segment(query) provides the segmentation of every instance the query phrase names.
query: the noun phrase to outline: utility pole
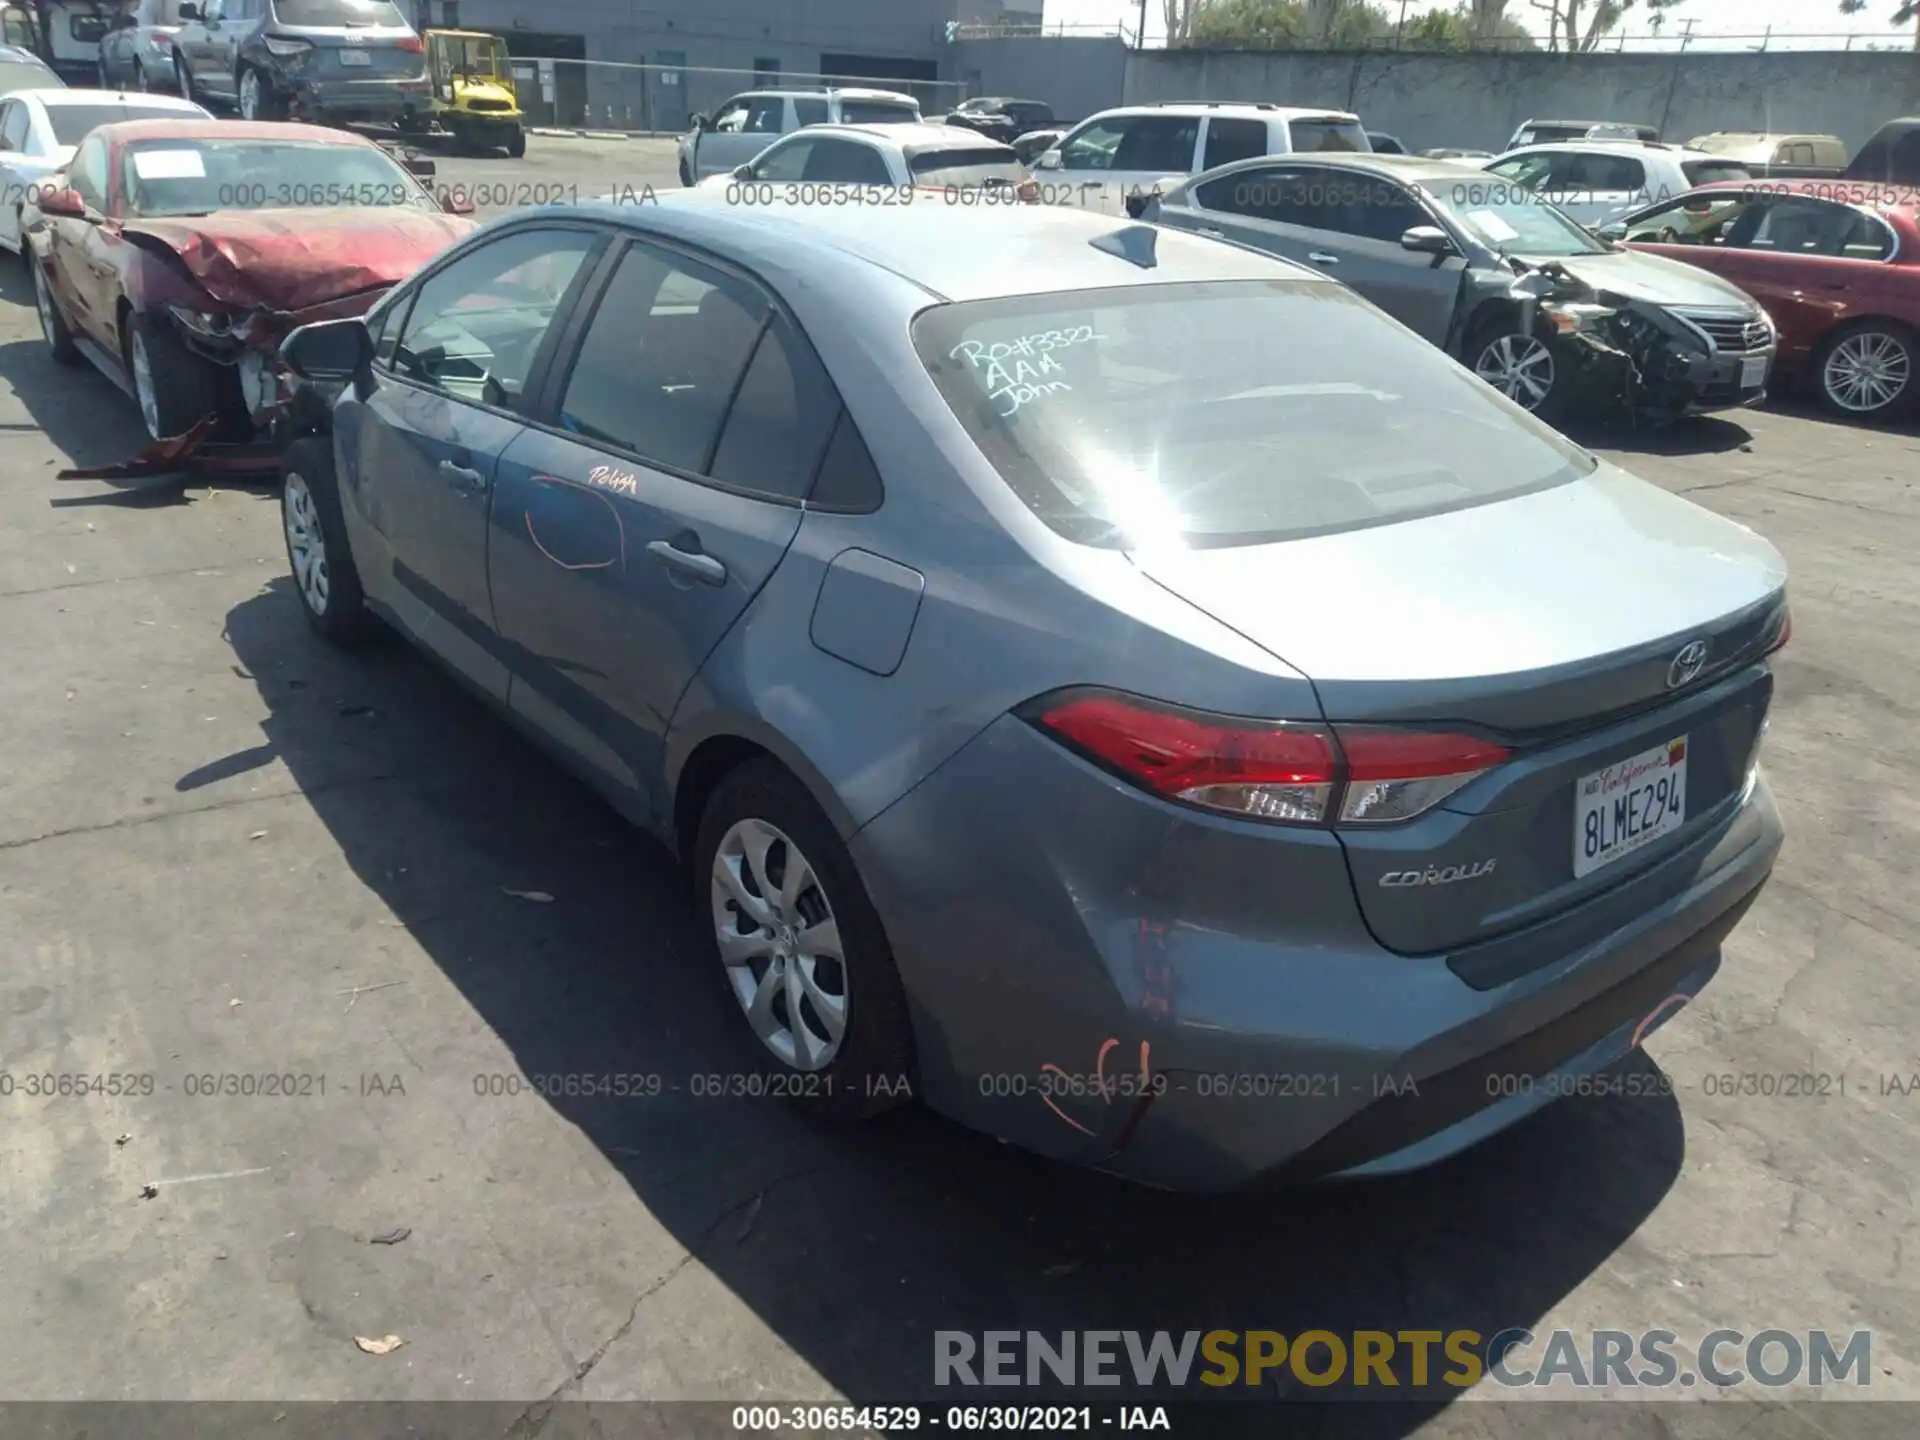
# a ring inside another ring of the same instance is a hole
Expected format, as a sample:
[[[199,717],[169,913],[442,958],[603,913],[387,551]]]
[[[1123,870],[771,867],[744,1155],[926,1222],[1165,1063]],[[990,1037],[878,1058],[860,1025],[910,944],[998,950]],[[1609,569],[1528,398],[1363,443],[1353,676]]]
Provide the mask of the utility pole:
[[[1144,49],[1147,8],[1147,0],[1139,0],[1139,20],[1136,35],[1136,49]]]
[[[1683,52],[1688,48],[1697,20],[1690,17],[1683,17],[1682,22],[1685,27],[1681,39],[1681,48]]]

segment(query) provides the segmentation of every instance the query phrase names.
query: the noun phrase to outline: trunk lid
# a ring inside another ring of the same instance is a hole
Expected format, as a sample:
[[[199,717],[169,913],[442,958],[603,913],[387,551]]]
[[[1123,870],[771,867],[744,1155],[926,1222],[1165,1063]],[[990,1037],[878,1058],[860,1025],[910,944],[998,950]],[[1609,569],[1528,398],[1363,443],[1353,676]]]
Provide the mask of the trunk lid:
[[[1744,528],[1605,465],[1585,480],[1447,514],[1260,546],[1137,553],[1133,558],[1150,577],[1272,652],[1313,680],[1327,721],[1465,732],[1506,744],[1512,757],[1409,823],[1339,829],[1361,910],[1380,943],[1407,954],[1449,951],[1535,922],[1610,889],[1683,850],[1736,809],[1772,692],[1764,657],[1783,619],[1785,567],[1774,547]],[[1584,855],[1586,814],[1598,809],[1599,855]]]

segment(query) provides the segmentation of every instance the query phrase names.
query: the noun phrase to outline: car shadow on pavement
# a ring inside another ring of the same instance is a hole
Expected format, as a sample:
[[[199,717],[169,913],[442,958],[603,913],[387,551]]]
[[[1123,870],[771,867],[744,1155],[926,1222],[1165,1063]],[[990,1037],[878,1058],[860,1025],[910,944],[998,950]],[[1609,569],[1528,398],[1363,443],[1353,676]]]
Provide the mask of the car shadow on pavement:
[[[750,1063],[722,981],[701,967],[694,920],[670,858],[399,641],[343,655],[312,637],[284,578],[229,611],[226,633],[268,709],[261,746],[204,764],[183,786],[283,761],[356,875],[412,934],[528,1075],[661,1075],[664,1093],[648,1101],[554,1095],[545,1102],[603,1152],[657,1223],[831,1386],[859,1403],[1033,1400],[1037,1391],[934,1389],[936,1330],[1334,1331],[1474,1330],[1484,1337],[1538,1320],[1623,1245],[1675,1182],[1685,1145],[1674,1100],[1570,1099],[1453,1162],[1402,1180],[1205,1199],[1152,1192],[1020,1153],[913,1108],[851,1130],[816,1125],[768,1099],[696,1097],[694,1076],[738,1073]],[[730,1333],[669,1290],[647,1300],[646,1353],[683,1345],[665,1364],[680,1375],[725,1373]],[[1316,1433],[1387,1437],[1414,1431],[1454,1396],[1440,1385],[1416,1403],[1318,1408]],[[1189,1396],[1259,1400],[1320,1395],[1277,1369],[1253,1389],[1189,1386]],[[1077,1403],[1145,1398],[1126,1387],[1043,1398]],[[631,1349],[601,1379],[633,1386]]]
[[[1628,453],[1678,457],[1718,454],[1751,446],[1752,434],[1736,417],[1722,414],[1687,417],[1665,423],[1646,423],[1586,421],[1568,425],[1566,434],[1582,445]]]

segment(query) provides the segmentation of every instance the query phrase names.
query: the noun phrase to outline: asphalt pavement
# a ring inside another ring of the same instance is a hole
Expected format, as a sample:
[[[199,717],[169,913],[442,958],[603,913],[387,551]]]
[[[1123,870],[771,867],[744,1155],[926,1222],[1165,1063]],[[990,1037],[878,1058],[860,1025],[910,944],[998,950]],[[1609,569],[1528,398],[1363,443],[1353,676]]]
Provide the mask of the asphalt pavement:
[[[396,644],[344,657],[310,637],[288,582],[274,497],[263,487],[144,490],[54,479],[60,466],[105,464],[139,449],[132,405],[95,373],[54,366],[38,334],[23,270],[0,255],[0,1073],[120,1076],[119,1093],[0,1098],[0,1395],[10,1399],[672,1399],[884,1401],[929,1394],[935,1329],[1375,1329],[1872,1330],[1875,1395],[1920,1397],[1914,1177],[1920,1170],[1920,999],[1912,934],[1920,913],[1920,436],[1756,412],[1592,441],[1635,472],[1768,535],[1791,562],[1796,633],[1782,658],[1766,762],[1790,832],[1780,865],[1705,995],[1651,1040],[1640,1073],[1671,1077],[1671,1096],[1570,1099],[1439,1169],[1383,1184],[1203,1201],[1145,1192],[1029,1158],[912,1110],[852,1132],[815,1128],[772,1100],[702,1097],[698,1078],[739,1068],[731,1001],[700,965],[678,876],[662,855],[425,662]],[[673,184],[670,143],[535,140],[524,162],[443,160],[437,183],[608,188]],[[1413,1405],[1367,1422],[1375,1436],[1543,1434],[1525,1409]],[[629,1097],[539,1095],[527,1076],[650,1076]],[[1748,1437],[1856,1433],[1749,1410]],[[1551,1433],[1732,1435],[1734,1422],[1697,1418],[1658,1432],[1620,1427]],[[1810,1094],[1720,1077],[1839,1076]]]

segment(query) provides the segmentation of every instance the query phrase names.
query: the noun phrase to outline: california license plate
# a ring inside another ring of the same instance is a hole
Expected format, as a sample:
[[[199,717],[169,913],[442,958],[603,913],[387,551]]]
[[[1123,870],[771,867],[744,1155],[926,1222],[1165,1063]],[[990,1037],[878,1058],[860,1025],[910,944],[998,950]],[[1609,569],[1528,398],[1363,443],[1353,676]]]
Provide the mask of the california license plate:
[[[1687,737],[1683,736],[1582,777],[1576,783],[1573,859],[1574,876],[1581,877],[1607,866],[1681,828],[1685,822]]]
[[[343,66],[366,67],[370,66],[372,62],[371,54],[365,50],[343,49],[339,53],[340,62]]]
[[[1768,370],[1768,355],[1758,355],[1744,358],[1741,365],[1739,388],[1744,389],[1757,388],[1765,383]]]

